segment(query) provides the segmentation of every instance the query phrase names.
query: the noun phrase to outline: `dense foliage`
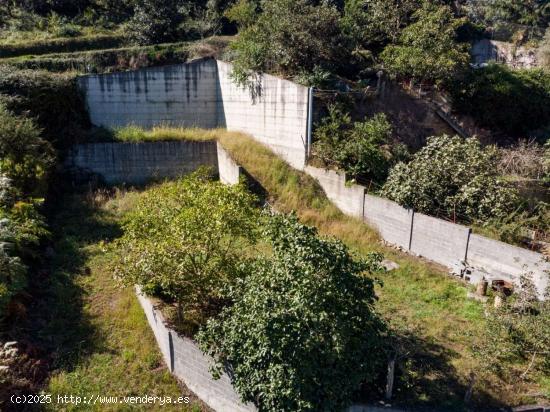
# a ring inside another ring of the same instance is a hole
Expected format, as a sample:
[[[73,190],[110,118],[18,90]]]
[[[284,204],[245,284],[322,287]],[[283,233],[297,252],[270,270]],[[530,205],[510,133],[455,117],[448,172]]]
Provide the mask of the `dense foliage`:
[[[49,144],[40,137],[40,131],[32,120],[15,116],[0,104],[0,318],[4,316],[5,307],[17,293],[27,284],[27,271],[26,262],[36,257],[36,248],[43,237],[47,235],[44,219],[38,210],[47,188],[46,179],[54,161],[53,150]]]
[[[344,408],[360,384],[372,381],[378,373],[383,356],[382,342],[380,336],[386,327],[374,311],[375,296],[374,282],[369,276],[381,270],[381,256],[373,255],[366,261],[355,260],[342,242],[318,237],[315,229],[303,225],[293,216],[276,215],[272,217],[263,234],[273,248],[273,257],[260,259],[250,265],[248,276],[240,281],[229,292],[235,304],[224,309],[219,317],[209,320],[207,327],[197,335],[201,348],[216,359],[216,371],[229,370],[235,387],[244,400],[255,402],[262,411],[332,411]]]
[[[77,87],[75,76],[70,74],[54,74],[42,71],[24,70],[14,70],[11,66],[0,66],[0,99],[10,110],[19,115],[29,113],[35,118],[37,123],[43,130],[43,135],[59,149],[66,149],[76,140],[82,136],[81,130],[91,127],[83,97]]]
[[[124,235],[118,242],[121,257],[116,266],[116,274],[124,283],[140,285],[145,293],[160,296],[177,305],[177,312],[183,328],[192,334],[206,319],[217,312],[226,300],[225,289],[241,276],[240,264],[243,257],[243,249],[254,236],[254,230],[257,223],[257,213],[254,207],[254,198],[242,185],[228,186],[212,181],[205,170],[200,170],[188,177],[148,190],[139,200],[134,210],[128,215],[123,224]]]
[[[313,148],[315,156],[321,160],[325,166],[335,166],[345,171],[350,177],[371,180],[378,183],[383,183],[387,175],[388,170],[394,157],[390,150],[391,126],[384,114],[380,113],[361,122],[352,122],[351,117],[337,106],[330,106],[328,114],[315,129],[315,142]]]
[[[414,155],[409,163],[399,163],[391,171],[382,191],[383,195],[403,205],[424,213],[452,217],[456,216],[460,220],[484,222],[492,218],[505,217],[517,207],[518,201],[517,192],[497,175],[497,151],[491,147],[483,148],[476,138],[463,139],[459,137],[440,136],[429,138],[426,146]]]
[[[483,69],[472,70],[462,79],[455,81],[450,87],[454,107],[461,112],[471,115],[482,125],[504,132],[513,136],[521,136],[530,131],[550,125],[550,73],[539,69],[523,70],[516,70],[510,69],[503,65],[493,64]]]
[[[389,44],[381,55],[384,66],[392,75],[422,81],[441,82],[450,78],[466,66],[469,60],[469,56],[466,45],[457,43],[457,29],[465,22],[461,19],[455,19],[450,8],[446,6],[439,6],[426,2],[413,14],[414,22],[403,30],[396,44]]]
[[[303,71],[308,71],[317,66],[323,67],[329,65],[336,57],[338,52],[339,32],[338,27],[339,13],[335,7],[325,3],[316,6],[307,0],[266,0],[261,2],[263,12],[257,16],[255,24],[244,26],[239,35],[238,39],[233,45],[235,56],[234,78],[241,84],[246,84],[252,72],[276,72],[287,75],[295,75]],[[247,22],[248,17],[238,18]],[[246,16],[248,10],[241,11]]]

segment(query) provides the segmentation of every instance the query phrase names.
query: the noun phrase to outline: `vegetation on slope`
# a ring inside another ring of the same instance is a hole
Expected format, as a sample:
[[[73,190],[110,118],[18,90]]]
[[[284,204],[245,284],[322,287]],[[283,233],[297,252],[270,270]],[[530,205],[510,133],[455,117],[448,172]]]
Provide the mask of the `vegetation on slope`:
[[[126,409],[120,405],[97,404],[93,406],[85,405],[59,405],[56,401],[58,395],[93,396],[169,396],[173,399],[183,396],[191,396],[192,403],[187,405],[164,405],[163,410],[193,411],[208,410],[185,388],[181,388],[165,366],[153,335],[132,287],[120,288],[113,279],[111,262],[118,257],[118,251],[107,246],[121,234],[120,222],[123,215],[135,205],[136,194],[115,192],[114,196],[107,192],[98,191],[86,194],[68,195],[62,201],[63,206],[52,221],[52,230],[54,239],[50,278],[41,286],[44,300],[40,302],[37,311],[42,327],[36,331],[36,343],[52,355],[50,368],[54,371],[44,390],[55,400],[46,410],[94,410],[101,411]],[[159,404],[133,406],[139,410],[148,410],[158,408]]]

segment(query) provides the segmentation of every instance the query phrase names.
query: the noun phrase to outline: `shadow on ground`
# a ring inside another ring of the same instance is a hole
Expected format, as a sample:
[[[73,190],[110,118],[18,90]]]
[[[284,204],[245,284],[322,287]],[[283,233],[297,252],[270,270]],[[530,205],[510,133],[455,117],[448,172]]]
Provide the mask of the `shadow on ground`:
[[[6,411],[39,410],[31,405],[16,405],[10,402],[11,395],[22,395],[37,394],[51,373],[57,370],[71,371],[80,359],[99,349],[101,340],[89,317],[83,310],[86,291],[77,283],[78,276],[90,276],[90,268],[85,265],[91,253],[86,247],[101,241],[109,242],[122,234],[120,227],[106,213],[97,207],[98,203],[88,195],[75,195],[67,194],[61,198],[52,215],[50,226],[52,235],[50,245],[45,247],[41,268],[33,270],[30,278],[29,293],[23,305],[27,307],[19,320],[14,322],[7,338],[18,342],[21,361],[13,366],[16,370],[15,377],[2,384],[4,390],[0,395],[0,409]]]

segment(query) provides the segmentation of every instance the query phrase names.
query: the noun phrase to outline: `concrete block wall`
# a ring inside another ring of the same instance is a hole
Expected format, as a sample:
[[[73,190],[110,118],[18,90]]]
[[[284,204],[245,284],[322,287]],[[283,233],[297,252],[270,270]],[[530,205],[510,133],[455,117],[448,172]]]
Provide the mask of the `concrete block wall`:
[[[471,234],[467,254],[467,260],[469,264],[482,272],[487,273],[494,277],[514,282],[518,280],[520,275],[528,271],[532,271],[534,281],[541,297],[549,283],[550,269],[550,262],[545,261],[542,254],[481,236],[476,234]]]
[[[239,181],[242,169],[231,157],[229,154],[222,146],[218,141],[217,146],[218,165],[219,175],[220,181],[226,184],[230,185],[234,185],[239,183]]]
[[[224,373],[219,380],[214,380],[209,370],[211,359],[202,353],[194,341],[180,336],[173,330],[166,326],[162,313],[154,307],[151,301],[136,288],[138,299],[144,311],[163,357],[171,372],[202,400],[213,409],[218,412],[249,412],[258,410],[253,404],[243,404],[235,391],[228,376]]]
[[[363,186],[352,184],[346,184],[346,178],[344,173],[307,166],[305,170],[308,174],[316,179],[325,192],[328,198],[344,213],[355,217],[362,218],[364,213],[364,203],[365,189]]]
[[[435,262],[450,268],[453,268],[466,261],[468,242],[471,230],[470,228],[425,215],[420,213],[414,213],[412,229],[410,250],[413,254],[425,257]]]
[[[232,68],[230,64],[212,59],[201,59],[190,63],[169,66],[148,68],[132,71],[79,77],[78,82],[85,95],[88,108],[93,124],[110,128],[120,127],[132,124],[148,128],[158,125],[210,128],[220,127],[247,133],[268,146],[296,168],[303,169],[306,161],[309,99],[309,89],[289,81],[268,75],[261,75],[253,93],[250,89],[237,86],[230,77]]]
[[[409,250],[410,246],[414,212],[410,209],[406,209],[394,202],[383,198],[366,194],[364,201],[364,213],[363,218],[368,224],[377,229],[383,239],[390,243],[398,246],[405,250]]]
[[[101,143],[77,145],[73,148],[66,161],[66,166],[79,168],[102,176],[107,184],[143,184],[151,180],[167,178],[175,178],[193,171],[202,165],[218,169],[218,159],[216,142],[173,141],[174,142],[124,143]]]
[[[380,197],[364,194],[365,188],[358,185],[346,185],[345,174],[306,166],[305,171],[317,180],[329,199],[345,214],[355,217],[359,217],[378,230],[382,239],[401,248],[405,251],[443,265],[455,273],[465,265],[484,275],[487,280],[501,279],[507,280],[518,285],[521,274],[531,270],[540,297],[543,298],[550,274],[550,262],[546,262],[542,254],[473,234],[470,228],[432,217],[406,209],[394,202]],[[470,280],[475,282],[477,277],[473,276]]]
[[[261,75],[254,91],[236,85],[231,78],[232,65],[217,60],[219,97],[218,125],[233,131],[241,131],[249,134],[272,149],[294,167],[298,169],[303,169],[305,165],[307,148],[308,99],[309,89],[292,82],[266,74]]]

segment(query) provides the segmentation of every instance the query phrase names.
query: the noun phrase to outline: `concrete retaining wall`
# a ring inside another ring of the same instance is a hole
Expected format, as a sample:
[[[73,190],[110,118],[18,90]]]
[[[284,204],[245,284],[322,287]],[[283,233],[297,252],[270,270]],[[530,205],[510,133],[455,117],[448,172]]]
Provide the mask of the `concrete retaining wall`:
[[[219,93],[218,100],[221,107],[218,111],[218,127],[225,127],[229,130],[240,131],[250,134],[273,150],[295,168],[302,169],[305,165],[307,146],[308,98],[308,88],[286,80],[265,74],[259,78],[254,90],[237,86],[230,77],[232,66],[226,62],[217,61]]]
[[[190,339],[180,336],[174,331],[166,326],[162,313],[154,307],[150,300],[138,291],[137,292],[139,301],[146,315],[149,324],[154,334],[164,359],[170,370],[176,377],[184,382],[190,390],[194,392],[197,396],[217,412],[248,412],[257,410],[253,404],[243,404],[234,389],[228,376],[224,373],[219,380],[214,380],[209,371],[211,360],[200,351],[195,342]]]
[[[75,167],[99,175],[109,184],[143,184],[151,180],[167,178],[175,178],[193,171],[203,165],[212,167],[217,170],[218,162],[216,142],[210,142],[174,141],[173,142],[127,143],[101,143],[76,145],[73,149],[66,162],[67,167]]]
[[[344,173],[307,166],[305,171],[310,175],[316,179],[325,192],[328,198],[343,212],[351,216],[362,218],[364,210],[364,205],[365,187],[353,184],[346,184],[346,178]]]
[[[192,63],[142,69],[133,71],[83,76],[78,79],[79,86],[85,93],[88,108],[93,124],[110,128],[134,124],[149,128],[153,126],[163,124],[177,126],[212,128],[217,127],[218,114],[217,93],[217,69],[215,61],[202,59]]]
[[[429,259],[450,268],[454,268],[465,262],[467,253],[468,241],[470,233],[470,228],[418,213],[414,213],[410,252]]]
[[[317,180],[329,199],[345,214],[355,217],[360,217],[379,231],[381,238],[409,252],[448,267],[454,273],[459,274],[466,266],[474,271],[476,276],[468,276],[467,280],[475,282],[482,276],[489,280],[500,279],[507,280],[518,285],[520,275],[531,270],[541,299],[548,282],[550,263],[545,262],[542,254],[472,234],[470,228],[408,210],[389,200],[375,196],[364,194],[365,188],[358,185],[346,186],[346,178],[344,173],[308,167],[304,170]]]
[[[232,68],[230,64],[210,59],[201,59],[191,63],[142,69],[134,71],[79,77],[78,82],[85,95],[92,124],[112,128],[133,124],[148,128],[159,125],[211,128],[222,127],[230,130],[246,132],[268,146],[296,168],[303,169],[306,157],[309,98],[308,88],[270,75],[262,75],[253,89],[236,86],[230,77]]]
[[[377,229],[383,239],[406,250],[410,250],[410,245],[414,212],[410,209],[406,209],[394,202],[390,200],[366,194],[364,201],[364,220],[376,229]]]
[[[217,146],[218,165],[219,175],[220,181],[226,184],[233,185],[238,184],[240,179],[241,171],[241,167],[231,158],[229,154],[222,146],[218,141]]]
[[[534,280],[541,298],[548,283],[548,279],[550,272],[550,263],[545,261],[542,255],[538,253],[474,234],[470,236],[467,259],[468,263],[477,269],[487,274],[486,277],[502,279],[517,283],[519,276],[527,271],[532,271]]]

